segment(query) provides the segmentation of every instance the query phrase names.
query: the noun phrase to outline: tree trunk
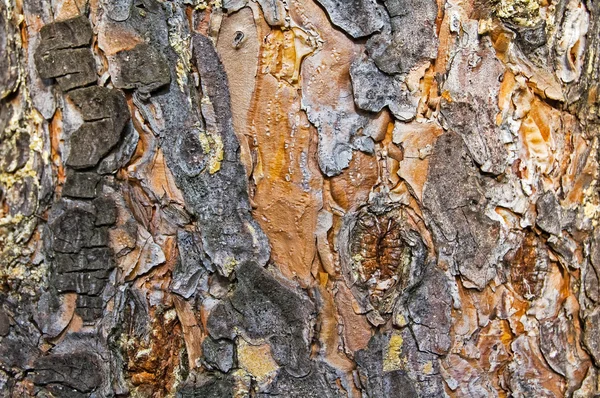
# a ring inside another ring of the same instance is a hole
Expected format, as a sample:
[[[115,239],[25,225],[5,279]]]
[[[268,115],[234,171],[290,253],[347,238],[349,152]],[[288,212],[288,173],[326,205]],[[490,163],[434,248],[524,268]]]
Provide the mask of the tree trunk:
[[[3,0],[0,9],[0,397],[591,397],[600,395],[600,250],[598,176],[600,49],[600,2],[591,0],[474,0],[214,0]]]

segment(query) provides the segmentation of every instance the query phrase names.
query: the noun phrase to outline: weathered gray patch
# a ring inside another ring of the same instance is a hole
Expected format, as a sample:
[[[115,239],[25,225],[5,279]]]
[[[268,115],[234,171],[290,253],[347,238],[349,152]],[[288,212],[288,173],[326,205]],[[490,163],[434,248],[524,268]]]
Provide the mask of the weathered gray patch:
[[[501,133],[495,122],[495,115],[493,109],[498,107],[485,103],[483,99],[468,95],[466,99],[449,101],[441,100],[441,113],[449,129],[461,135],[468,148],[473,160],[486,172],[498,175],[504,172],[507,164],[508,154],[503,143],[499,137]]]
[[[205,338],[202,344],[202,350],[204,358],[208,365],[221,371],[227,373],[234,367],[234,345],[231,341],[223,339],[219,340],[213,340],[210,336]]]
[[[484,196],[483,179],[475,165],[461,137],[451,131],[438,138],[430,158],[427,179],[424,187],[423,202],[428,211],[426,220],[434,233],[434,238],[441,255],[449,257],[454,264],[455,270],[480,290],[496,275],[496,265],[504,254],[499,249],[501,226],[498,222],[491,219],[484,213],[489,200]]]
[[[245,7],[248,2],[248,0],[224,0],[223,3],[223,7],[228,13],[237,11],[244,7]]]
[[[505,72],[505,67],[497,58],[490,39],[486,37],[479,38],[477,23],[473,21],[462,25],[464,43],[453,57],[451,66],[446,79],[442,86],[442,90],[447,90],[451,100],[442,100],[441,107],[441,112],[447,128],[461,135],[473,159],[484,172],[498,175],[504,173],[508,163],[508,155],[500,126],[496,126],[496,116],[499,111],[498,104],[498,98],[502,76]]]
[[[544,231],[559,236],[562,229],[561,223],[562,219],[562,210],[557,198],[553,191],[547,191],[539,197],[536,203],[537,216],[536,221],[537,225]]]
[[[4,310],[0,308],[0,336],[4,337],[7,336],[10,331],[10,320],[8,316]]]
[[[414,118],[416,114],[418,103],[418,99],[412,95],[404,83],[400,81],[398,77],[391,76],[380,71],[372,60],[366,59],[362,59],[353,63],[350,69],[355,104],[361,109],[372,112],[378,112],[387,106],[397,120],[408,121]]]
[[[128,19],[130,15],[133,2],[133,0],[103,0],[104,8],[109,18],[115,21],[124,21]]]
[[[333,398],[346,396],[341,393],[336,381],[336,375],[335,370],[326,364],[319,362],[314,362],[310,373],[306,376],[301,378],[297,378],[284,371],[280,371],[275,379],[272,383],[257,394],[258,398],[266,398],[276,396],[284,396],[292,398]]]
[[[447,354],[452,344],[450,330],[452,323],[451,311],[452,299],[449,286],[444,274],[436,268],[432,268],[417,286],[410,292],[406,293],[406,307],[411,329],[415,338],[419,351],[434,353],[440,355]]]
[[[230,375],[204,373],[200,375],[191,375],[186,382],[181,385],[176,394],[176,398],[234,398],[234,380]]]
[[[249,339],[263,339],[268,341],[271,346],[274,359],[279,364],[291,375],[297,377],[307,376],[311,368],[310,356],[309,323],[314,315],[314,306],[310,300],[279,281],[255,263],[247,262],[240,265],[236,270],[237,284],[230,299],[219,304],[212,310],[207,321],[207,327],[211,336],[216,339],[224,338],[234,339],[236,325]]]
[[[600,307],[597,307],[584,317],[583,343],[590,354],[596,366],[600,366],[600,328],[597,327],[600,323]]]
[[[390,74],[407,73],[412,69],[428,62],[437,56],[438,41],[436,33],[436,21],[438,10],[436,0],[388,0],[384,3],[392,20],[386,22],[382,32],[370,38],[367,44],[367,52],[383,72]]]
[[[18,35],[18,31],[12,19],[9,19],[7,7],[5,5],[0,11],[0,99],[5,97],[16,89],[19,74],[18,69],[18,63],[19,55],[17,43]]]
[[[0,172],[5,172],[12,173],[19,169],[23,168],[29,159],[30,151],[29,147],[30,141],[30,137],[28,133],[24,132],[18,132],[9,137],[0,140]]]
[[[444,386],[440,375],[438,359],[436,355],[419,351],[412,335],[406,327],[402,332],[397,331],[375,334],[370,340],[367,348],[355,353],[361,383],[365,390],[366,397],[373,398],[385,397],[396,398],[410,397],[427,398],[436,398],[444,396]],[[431,367],[431,371],[428,375],[421,371],[426,364]]]
[[[179,251],[179,260],[174,269],[170,288],[172,292],[176,293],[187,299],[191,297],[195,292],[201,277],[207,273],[206,267],[212,271],[210,262],[202,250],[202,244],[200,234],[182,230],[177,232],[177,244]]]
[[[343,0],[317,0],[325,9],[331,20],[334,25],[340,28],[354,38],[364,37],[372,34],[382,29],[384,23],[383,14],[385,11],[379,6],[375,0],[355,0],[351,1]]]
[[[576,336],[577,332],[571,320],[567,319],[562,312],[556,319],[547,319],[540,322],[540,336],[539,343],[540,349],[544,357],[552,369],[557,373],[565,377],[568,385],[567,395],[572,394],[575,389],[579,387],[574,381],[577,380],[576,373],[585,365],[586,358],[580,357],[581,349],[578,350],[577,343],[569,336]]]

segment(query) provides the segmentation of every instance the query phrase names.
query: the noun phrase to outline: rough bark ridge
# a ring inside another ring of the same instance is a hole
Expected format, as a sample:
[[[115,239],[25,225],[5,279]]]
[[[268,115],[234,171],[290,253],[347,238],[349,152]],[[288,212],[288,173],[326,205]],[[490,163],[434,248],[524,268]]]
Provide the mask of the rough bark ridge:
[[[600,394],[600,247],[598,179],[600,48],[600,3],[586,0],[498,0],[493,2],[446,0],[0,0],[0,397],[536,397],[593,397]]]

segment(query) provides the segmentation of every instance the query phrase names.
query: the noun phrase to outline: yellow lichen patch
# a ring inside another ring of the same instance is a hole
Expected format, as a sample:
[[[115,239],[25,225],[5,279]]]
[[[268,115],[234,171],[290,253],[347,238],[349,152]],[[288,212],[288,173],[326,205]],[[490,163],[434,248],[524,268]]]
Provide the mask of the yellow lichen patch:
[[[540,4],[538,0],[501,0],[498,5],[496,12],[498,16],[505,19],[509,19],[522,26],[534,26],[538,24],[540,20]]]
[[[237,260],[234,259],[236,258],[230,257],[226,259],[224,265],[223,264],[224,271],[226,275],[230,275],[238,264]]]
[[[432,361],[428,361],[424,363],[423,368],[423,373],[428,375],[433,373],[433,365]]]
[[[252,345],[248,343],[243,339],[238,339],[237,354],[240,367],[248,372],[259,384],[263,384],[269,381],[276,373],[279,367],[273,358],[271,353],[271,349],[269,345],[265,343],[260,345]]]
[[[398,314],[396,317],[396,324],[401,327],[406,326],[408,323],[406,319],[403,314]]]
[[[224,154],[224,148],[223,143],[221,138],[218,134],[214,134],[203,132],[199,133],[199,140],[203,150],[205,154],[209,155],[208,164],[208,170],[210,174],[213,174],[220,170],[221,164]]]
[[[394,332],[390,337],[389,341],[388,346],[384,355],[383,360],[383,371],[387,372],[405,369],[408,361],[406,357],[402,357],[402,349],[403,339],[401,335]]]

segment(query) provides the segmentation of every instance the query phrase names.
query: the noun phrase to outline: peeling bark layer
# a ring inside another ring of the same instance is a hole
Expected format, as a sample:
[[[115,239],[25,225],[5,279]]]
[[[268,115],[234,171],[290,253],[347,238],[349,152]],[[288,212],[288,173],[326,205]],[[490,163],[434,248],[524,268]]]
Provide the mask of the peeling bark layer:
[[[600,394],[600,250],[598,178],[600,47],[600,3],[580,0],[472,2],[423,0],[176,0],[2,0],[0,10],[0,397],[43,397],[593,397]]]

